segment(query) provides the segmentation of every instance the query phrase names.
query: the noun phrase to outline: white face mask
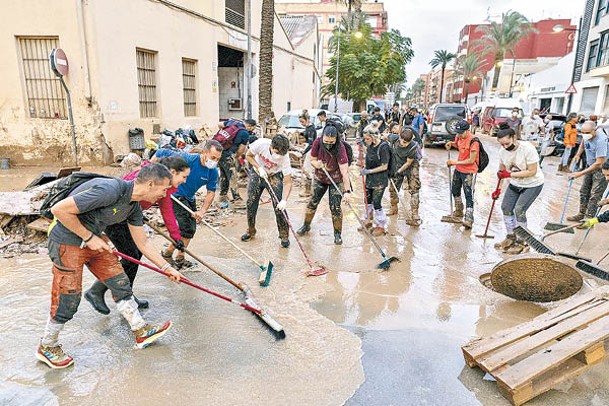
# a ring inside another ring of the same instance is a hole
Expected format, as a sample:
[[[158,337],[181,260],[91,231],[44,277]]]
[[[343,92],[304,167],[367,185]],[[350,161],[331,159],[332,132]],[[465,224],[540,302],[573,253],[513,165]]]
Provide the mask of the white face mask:
[[[271,157],[273,161],[279,161],[281,158],[283,156],[277,153],[271,153]]]
[[[545,124],[549,123],[550,120],[548,119],[544,119],[544,123],[547,123]]]
[[[210,159],[208,159],[205,164],[206,167],[210,169],[213,169],[217,167],[217,161],[214,161]]]
[[[593,134],[584,133],[583,135],[582,133],[582,137],[584,141],[589,141],[593,136]]]
[[[515,112],[514,111],[511,115],[513,116],[511,117],[517,117],[517,113]]]
[[[538,115],[534,115],[534,119],[538,120],[539,118],[540,120],[540,116]]]

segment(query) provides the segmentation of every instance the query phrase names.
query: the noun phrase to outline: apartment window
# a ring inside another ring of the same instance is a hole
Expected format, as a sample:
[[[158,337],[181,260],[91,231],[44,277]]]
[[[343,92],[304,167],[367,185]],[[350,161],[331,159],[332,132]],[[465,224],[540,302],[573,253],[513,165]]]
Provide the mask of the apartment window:
[[[245,0],[225,0],[225,19],[227,23],[243,29],[245,28]]]
[[[328,19],[328,23],[332,24],[336,23],[336,17],[334,16],[329,16]]]
[[[184,103],[184,116],[197,116],[196,90],[196,68],[197,64],[196,60],[186,59],[182,59],[183,81]]]
[[[58,77],[50,70],[49,56],[53,48],[59,48],[59,37],[18,37],[20,55],[22,62],[22,69],[26,93],[27,103],[27,107],[30,117],[35,118],[46,118],[67,119],[66,99],[64,91]]]
[[[609,0],[600,0],[599,2],[598,9],[596,15],[595,21],[595,25],[599,24],[601,18],[609,12]]]
[[[597,66],[597,61],[599,44],[599,40],[595,40],[590,43],[589,55],[586,67],[586,73]]]
[[[601,33],[598,55],[596,62],[596,67],[604,66],[609,64],[609,31],[604,31],[606,32]]]
[[[156,83],[156,69],[155,65],[156,59],[156,52],[138,49],[136,51],[139,96],[140,118],[157,117],[157,106]]]

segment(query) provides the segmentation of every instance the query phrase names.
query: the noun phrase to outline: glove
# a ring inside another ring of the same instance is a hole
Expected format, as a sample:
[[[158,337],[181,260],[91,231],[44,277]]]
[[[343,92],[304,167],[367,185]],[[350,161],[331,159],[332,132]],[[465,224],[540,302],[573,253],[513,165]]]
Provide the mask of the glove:
[[[277,209],[280,211],[284,211],[286,209],[287,203],[285,200],[281,200],[277,205]]]
[[[497,175],[500,180],[501,179],[510,178],[512,173],[506,170],[501,170],[497,172]]]
[[[587,220],[582,224],[583,227],[587,229],[593,227],[594,225],[599,223],[599,222],[598,218],[594,217]]]
[[[371,172],[371,170],[369,169],[362,169],[360,173],[363,176],[369,175]]]
[[[175,241],[174,245],[176,249],[182,252],[184,252],[185,248],[185,246],[182,240],[180,239]]]
[[[501,193],[501,189],[496,189],[496,190],[492,192],[492,198],[493,200],[497,200],[500,196]]]
[[[447,163],[448,166],[452,166],[456,165],[456,161],[452,160],[448,160]]]
[[[263,168],[259,166],[257,169],[257,171],[260,177],[264,178],[264,179],[268,180],[268,175],[264,169],[265,168]]]
[[[447,142],[445,145],[445,149],[448,150],[450,150],[452,147],[452,142]]]

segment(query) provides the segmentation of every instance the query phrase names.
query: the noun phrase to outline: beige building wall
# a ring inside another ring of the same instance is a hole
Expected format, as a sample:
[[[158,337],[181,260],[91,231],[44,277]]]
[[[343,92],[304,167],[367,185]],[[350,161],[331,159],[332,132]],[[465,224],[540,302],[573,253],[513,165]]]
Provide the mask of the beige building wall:
[[[198,130],[204,123],[214,129],[220,114],[220,106],[217,44],[245,52],[247,48],[247,37],[244,32],[226,25],[224,0],[173,0],[179,7],[171,7],[163,1],[137,0],[72,1],[54,3],[53,18],[49,18],[49,10],[33,0],[24,0],[12,3],[3,10],[5,23],[0,28],[0,73],[4,79],[0,84],[0,155],[11,158],[13,164],[29,164],[72,163],[71,138],[67,119],[30,119],[23,83],[22,64],[19,56],[16,36],[59,36],[59,43],[68,56],[70,72],[66,79],[71,91],[81,163],[109,163],[116,155],[129,153],[128,128],[142,127],[147,137],[151,136],[154,124],[171,129],[188,126]],[[311,78],[316,70],[312,44],[308,39],[294,49],[276,17],[275,32],[274,82],[275,86],[274,105],[278,116],[285,111],[287,103],[310,106],[317,97]],[[140,118],[136,52],[138,48],[156,52],[157,118]],[[197,116],[185,118],[182,74],[182,58],[196,59]],[[253,0],[252,25],[254,65],[258,66],[261,0]],[[252,80],[253,117],[258,115],[258,76]]]

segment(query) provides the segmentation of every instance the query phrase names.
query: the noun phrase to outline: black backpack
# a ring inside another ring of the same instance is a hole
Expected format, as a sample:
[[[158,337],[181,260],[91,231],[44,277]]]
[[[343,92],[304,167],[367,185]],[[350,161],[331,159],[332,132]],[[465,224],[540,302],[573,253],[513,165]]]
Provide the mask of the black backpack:
[[[76,172],[58,181],[51,189],[48,195],[43,202],[40,211],[41,216],[52,220],[54,216],[51,212],[52,207],[58,202],[66,198],[76,188],[86,182],[95,178],[100,178],[113,179],[112,177],[95,173],[83,172]]]
[[[331,116],[326,119],[326,126],[331,126],[335,127],[337,131],[339,136],[341,136],[341,140],[345,130],[345,126],[341,118],[337,116]]]
[[[353,148],[348,142],[340,140],[342,141],[340,142],[344,145],[348,159],[348,167],[349,165],[350,167],[354,160]]]
[[[384,141],[379,145],[378,152],[378,157],[380,161],[380,151],[384,144],[388,149],[389,147],[389,153],[390,153],[389,157],[388,168],[387,170],[389,177],[394,177],[397,172],[397,160],[395,156],[395,152],[391,145],[388,142]]]
[[[479,156],[478,169],[478,173],[480,173],[488,166],[489,162],[489,157],[482,144],[479,138],[475,137],[471,142],[478,142],[479,144]]]

